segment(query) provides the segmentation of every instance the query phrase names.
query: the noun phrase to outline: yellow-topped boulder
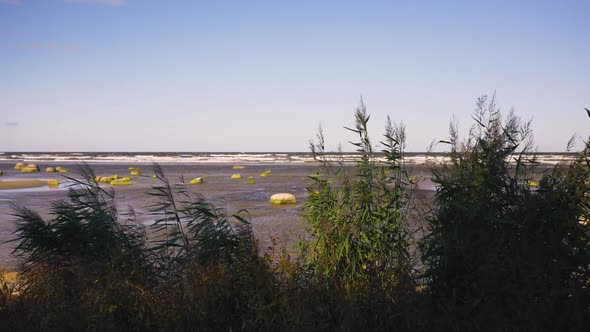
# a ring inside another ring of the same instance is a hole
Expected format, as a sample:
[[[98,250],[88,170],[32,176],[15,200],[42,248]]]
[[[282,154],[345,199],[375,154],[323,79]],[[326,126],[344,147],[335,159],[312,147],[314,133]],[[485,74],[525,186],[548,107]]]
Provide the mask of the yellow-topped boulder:
[[[233,169],[236,170],[241,170],[245,169],[245,166],[241,166],[237,165],[239,166],[233,166]]]
[[[49,179],[47,182],[48,186],[51,187],[58,187],[60,183],[58,180],[54,179]]]
[[[106,176],[104,177],[99,177],[98,181],[96,182],[103,183],[111,183],[111,181],[116,180]]]
[[[45,172],[49,173],[57,171],[54,169],[56,168],[51,167],[47,167],[45,170]]]
[[[296,200],[295,196],[289,193],[278,193],[271,196],[270,201],[271,204],[281,205],[292,204],[296,204]]]
[[[16,163],[15,167],[13,168],[16,170],[20,170],[25,167],[24,163]]]
[[[35,172],[39,172],[39,168],[38,165],[34,164],[28,164],[28,165],[20,169],[22,173],[23,172],[30,173]]]
[[[139,176],[141,174],[139,170],[135,169],[131,171],[130,174],[130,175],[135,176]]]
[[[188,182],[192,185],[201,184],[203,183],[203,178],[201,177],[197,177],[193,179]]]
[[[242,177],[242,175],[240,174],[233,174],[231,177],[231,179],[241,179]]]
[[[126,185],[130,185],[132,184],[130,180],[122,179],[115,179],[110,182],[110,184],[115,186]]]

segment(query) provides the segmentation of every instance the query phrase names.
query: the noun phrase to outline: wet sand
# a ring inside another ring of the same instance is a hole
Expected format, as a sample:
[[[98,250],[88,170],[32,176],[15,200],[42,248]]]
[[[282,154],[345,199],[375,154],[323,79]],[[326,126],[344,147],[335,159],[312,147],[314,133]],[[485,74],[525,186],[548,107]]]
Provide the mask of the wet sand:
[[[279,237],[281,241],[290,245],[296,243],[298,236],[305,233],[300,216],[302,206],[306,199],[306,187],[312,180],[307,177],[317,171],[317,165],[247,165],[243,170],[233,170],[234,165],[222,164],[199,165],[175,164],[165,164],[161,167],[172,183],[180,184],[182,175],[186,183],[196,177],[206,176],[203,184],[186,186],[192,194],[201,194],[210,202],[227,211],[228,215],[236,213],[241,209],[248,209],[255,237],[259,240],[262,250],[271,244],[271,237]],[[0,168],[5,174],[0,179],[5,182],[12,181],[22,181],[43,184],[35,188],[7,189],[0,189],[0,267],[13,270],[16,263],[10,254],[16,243],[5,243],[13,238],[16,227],[15,218],[10,215],[12,211],[11,204],[19,204],[38,212],[47,220],[51,219],[51,203],[67,198],[67,188],[68,182],[64,177],[78,177],[75,172],[65,173],[22,173],[13,169],[14,163],[0,163]],[[152,166],[148,164],[100,164],[90,164],[97,176],[109,176],[115,174],[122,176],[130,176],[129,166],[141,167],[141,176],[132,176],[132,186],[112,186],[108,184],[100,184],[106,188],[111,188],[115,190],[117,208],[120,214],[127,212],[130,205],[134,209],[139,223],[146,225],[153,223],[153,216],[148,215],[149,206],[154,202],[154,198],[146,194],[150,187],[159,183],[157,179],[152,178]],[[292,193],[297,199],[297,205],[274,206],[269,203],[270,196],[276,193]],[[60,166],[75,170],[75,164],[39,163],[42,168]],[[44,185],[48,179],[57,179],[62,183],[56,190]],[[241,173],[243,179],[231,179],[231,174]],[[272,171],[267,177],[259,177],[267,169]],[[254,184],[246,184],[249,176],[254,176]]]
[[[259,242],[261,250],[268,248],[274,238],[294,249],[299,237],[307,235],[300,214],[307,197],[306,186],[313,181],[309,176],[316,173],[318,165],[314,163],[282,164],[245,164],[245,169],[236,170],[232,167],[237,164],[203,164],[172,163],[160,165],[172,184],[180,184],[183,177],[191,194],[200,194],[216,206],[225,209],[229,216],[244,208],[249,212],[254,234]],[[0,162],[0,171],[5,172],[0,178],[3,184],[12,181],[41,185],[37,187],[0,189],[0,269],[14,270],[17,266],[15,259],[10,255],[16,243],[8,241],[14,238],[16,227],[15,217],[11,216],[13,204],[21,205],[36,211],[46,220],[50,220],[52,203],[67,198],[67,186],[72,183],[65,177],[78,177],[75,171],[77,167],[74,163],[39,162],[40,168],[62,166],[74,171],[69,173],[22,173],[13,169],[14,162]],[[112,186],[108,184],[100,184],[105,188],[113,188],[120,219],[125,221],[126,217],[122,215],[132,207],[139,223],[147,226],[153,223],[155,217],[149,215],[149,206],[155,202],[154,198],[145,193],[160,182],[152,177],[152,164],[102,163],[89,163],[97,176],[109,176],[117,174],[123,177],[129,176],[133,179],[130,186]],[[411,219],[419,221],[423,219],[424,207],[428,208],[435,193],[435,186],[431,180],[432,170],[427,166],[411,166],[408,170],[409,176],[416,178],[418,184],[411,192],[413,204],[420,209],[411,209]],[[270,205],[269,200],[274,193],[290,193],[296,196],[297,205]],[[188,182],[195,177],[204,177],[204,183],[190,186]],[[131,166],[141,168],[141,176],[131,176],[129,168]],[[57,179],[62,184],[57,188],[46,185],[48,179]],[[537,169],[539,177],[552,167],[548,166]],[[238,173],[242,175],[242,179],[231,179],[231,175]],[[254,176],[254,184],[247,184],[248,176]],[[266,169],[271,171],[266,178],[260,176]]]

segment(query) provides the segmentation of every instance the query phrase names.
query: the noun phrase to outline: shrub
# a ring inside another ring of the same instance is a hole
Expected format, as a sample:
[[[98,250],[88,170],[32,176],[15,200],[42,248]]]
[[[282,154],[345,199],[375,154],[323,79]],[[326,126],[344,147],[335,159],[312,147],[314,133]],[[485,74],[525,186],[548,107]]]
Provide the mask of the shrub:
[[[529,185],[535,172],[536,159],[529,155],[532,146],[530,122],[523,122],[511,111],[503,122],[494,100],[484,96],[478,99],[474,125],[466,142],[459,141],[456,123],[451,123],[450,130],[451,162],[449,166],[434,171],[437,185],[436,204],[428,222],[430,234],[422,242],[423,261],[427,268],[428,289],[433,305],[432,323],[436,328],[454,330],[537,330],[580,329],[589,322],[589,293],[588,288],[590,260],[589,228],[578,221],[588,216],[588,166],[587,162],[588,144],[575,163],[567,167],[556,167],[551,174],[544,175],[536,187]]]
[[[301,257],[314,282],[334,305],[330,312],[332,319],[347,328],[382,328],[396,325],[399,329],[399,321],[391,319],[403,310],[401,306],[405,296],[413,291],[414,285],[412,273],[413,263],[410,253],[411,236],[407,222],[408,196],[405,189],[408,183],[406,174],[401,164],[401,157],[405,136],[403,126],[393,126],[388,118],[383,146],[386,162],[379,162],[369,137],[367,124],[370,119],[362,100],[355,110],[355,128],[345,128],[358,135],[358,141],[353,143],[361,157],[353,168],[346,167],[342,161],[335,165],[325,158],[324,134],[320,128],[316,141],[309,142],[315,158],[321,162],[319,176],[310,177],[314,181],[308,188],[308,200],[304,207],[303,217],[309,226],[311,238],[300,241]]]

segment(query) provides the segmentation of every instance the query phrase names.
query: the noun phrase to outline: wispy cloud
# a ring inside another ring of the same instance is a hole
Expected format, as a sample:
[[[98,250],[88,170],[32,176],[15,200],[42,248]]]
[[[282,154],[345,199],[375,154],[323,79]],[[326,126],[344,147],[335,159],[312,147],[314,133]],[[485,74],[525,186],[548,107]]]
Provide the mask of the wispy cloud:
[[[18,5],[22,4],[23,0],[0,0],[0,4],[17,5]]]
[[[79,45],[75,44],[67,44],[45,43],[14,43],[8,45],[10,48],[18,50],[56,50],[71,51],[75,51],[79,50]]]
[[[83,4],[98,4],[115,6],[119,6],[124,4],[128,1],[126,0],[64,0],[62,1],[66,3]]]
[[[7,127],[17,127],[19,126],[19,122],[16,122],[12,121],[10,122],[6,122],[3,124]]]

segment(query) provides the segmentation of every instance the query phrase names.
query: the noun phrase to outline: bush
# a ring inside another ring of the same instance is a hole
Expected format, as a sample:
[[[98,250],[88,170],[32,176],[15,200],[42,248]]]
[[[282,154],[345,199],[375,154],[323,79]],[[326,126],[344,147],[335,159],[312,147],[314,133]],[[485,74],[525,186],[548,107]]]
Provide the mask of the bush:
[[[433,306],[432,324],[440,329],[465,330],[581,330],[589,321],[589,269],[590,265],[589,226],[578,221],[588,216],[588,145],[572,166],[555,168],[552,173],[543,176],[537,189],[529,184],[535,172],[536,161],[529,154],[532,145],[530,123],[522,122],[512,111],[503,122],[493,97],[490,101],[484,96],[478,100],[473,126],[466,142],[460,142],[456,124],[452,123],[450,129],[451,162],[449,167],[434,171],[437,185],[436,204],[428,222],[430,234],[422,242],[423,260],[427,268],[428,287]]]
[[[132,224],[120,223],[117,219],[113,191],[105,191],[92,181],[80,181],[72,178],[76,185],[69,190],[69,199],[53,204],[52,212],[55,218],[48,222],[27,207],[14,206],[14,215],[18,221],[16,254],[20,257],[23,265],[22,284],[19,300],[26,303],[24,317],[13,317],[17,323],[28,329],[78,329],[92,327],[98,329],[111,326],[130,327],[139,325],[148,327],[153,315],[149,259],[145,246],[144,234]],[[90,167],[83,166],[80,173],[83,179],[95,179]]]
[[[411,236],[407,222],[408,196],[405,191],[409,181],[401,164],[401,157],[405,136],[403,126],[393,126],[388,118],[383,143],[386,162],[379,162],[369,137],[367,125],[370,118],[362,99],[355,112],[355,128],[346,128],[358,135],[358,142],[353,143],[361,157],[352,170],[341,162],[335,165],[325,157],[323,132],[320,127],[316,142],[310,142],[310,147],[317,160],[321,161],[319,176],[312,176],[313,182],[308,188],[308,201],[305,205],[303,216],[309,227],[311,238],[300,241],[301,257],[306,269],[310,274],[314,284],[332,305],[329,312],[333,321],[337,323],[336,328],[382,328],[396,326],[404,319],[392,319],[404,311],[404,303],[415,288],[412,272],[414,263],[410,254]]]

